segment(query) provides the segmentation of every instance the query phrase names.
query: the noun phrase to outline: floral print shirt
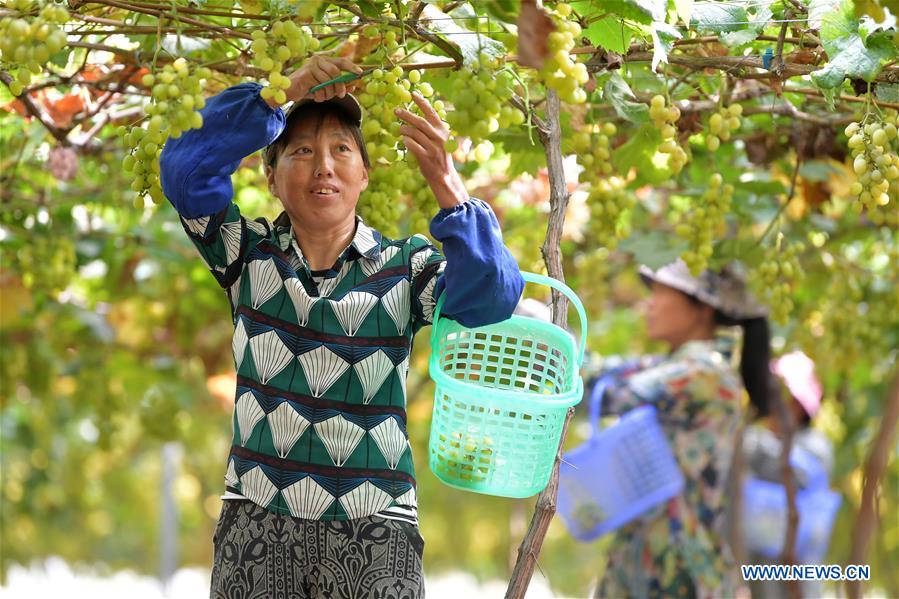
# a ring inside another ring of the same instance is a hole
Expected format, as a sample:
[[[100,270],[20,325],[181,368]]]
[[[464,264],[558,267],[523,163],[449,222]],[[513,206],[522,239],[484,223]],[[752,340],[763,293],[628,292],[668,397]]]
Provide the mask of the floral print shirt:
[[[685,478],[685,487],[682,493],[619,530],[611,548],[605,573],[595,596],[612,598],[635,597],[727,597],[733,594],[733,563],[723,537],[717,534],[725,509],[726,482],[733,452],[733,441],[740,419],[743,388],[739,377],[728,362],[728,340],[689,341],[668,356],[647,358],[618,369],[604,399],[603,413],[622,414],[641,405],[651,404],[656,407],[659,420]]]

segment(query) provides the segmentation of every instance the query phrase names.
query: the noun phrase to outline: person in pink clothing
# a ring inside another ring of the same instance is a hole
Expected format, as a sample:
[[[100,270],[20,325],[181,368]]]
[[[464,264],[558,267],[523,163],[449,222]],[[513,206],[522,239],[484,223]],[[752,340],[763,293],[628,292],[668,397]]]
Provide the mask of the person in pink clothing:
[[[824,475],[829,478],[833,463],[833,452],[831,443],[825,435],[811,426],[813,419],[819,411],[823,394],[822,386],[816,375],[813,361],[801,351],[792,351],[772,360],[770,367],[774,379],[780,386],[780,396],[787,400],[793,431],[791,457],[797,489],[802,490],[816,483],[816,478]],[[783,483],[781,456],[783,435],[777,413],[773,409],[768,413],[761,413],[756,421],[745,430],[743,439],[744,475],[771,482]],[[753,598],[759,597],[777,599],[790,597],[789,590],[783,581],[754,581],[749,583],[749,589]],[[801,585],[802,597],[809,598],[821,596],[822,589],[819,581],[804,581]],[[746,555],[748,564],[770,564],[778,561],[759,554],[749,549]],[[752,523],[742,522],[744,529]]]

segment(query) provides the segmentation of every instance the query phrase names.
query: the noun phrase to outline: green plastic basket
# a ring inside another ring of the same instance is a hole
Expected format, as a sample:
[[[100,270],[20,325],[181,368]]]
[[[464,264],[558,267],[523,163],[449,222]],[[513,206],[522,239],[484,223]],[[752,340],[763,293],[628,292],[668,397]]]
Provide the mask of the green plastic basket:
[[[456,488],[497,496],[520,498],[531,496],[545,488],[554,463],[567,410],[581,401],[583,384],[579,373],[583,360],[586,337],[586,314],[580,301],[571,289],[554,279],[531,273],[521,273],[525,281],[549,286],[565,294],[577,309],[582,330],[579,348],[570,333],[555,325],[533,318],[516,315],[502,322],[472,329],[440,316],[443,295],[435,308],[431,341],[430,375],[436,385],[429,444],[429,464],[432,471],[443,483]]]

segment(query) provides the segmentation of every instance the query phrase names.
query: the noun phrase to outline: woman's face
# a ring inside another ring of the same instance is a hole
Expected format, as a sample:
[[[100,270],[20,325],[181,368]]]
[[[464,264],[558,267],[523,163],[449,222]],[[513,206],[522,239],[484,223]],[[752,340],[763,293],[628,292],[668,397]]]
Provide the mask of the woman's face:
[[[344,226],[355,219],[355,210],[361,192],[368,186],[368,176],[359,147],[351,133],[343,127],[338,119],[328,115],[325,119],[305,118],[291,123],[287,143],[277,160],[275,168],[268,173],[269,186],[272,193],[280,199],[292,221],[324,230]]]
[[[712,338],[714,331],[714,311],[710,306],[692,301],[687,295],[673,288],[653,281],[650,296],[645,306],[645,313],[648,335],[651,339],[666,342],[675,349],[687,341],[694,339],[703,339]]]

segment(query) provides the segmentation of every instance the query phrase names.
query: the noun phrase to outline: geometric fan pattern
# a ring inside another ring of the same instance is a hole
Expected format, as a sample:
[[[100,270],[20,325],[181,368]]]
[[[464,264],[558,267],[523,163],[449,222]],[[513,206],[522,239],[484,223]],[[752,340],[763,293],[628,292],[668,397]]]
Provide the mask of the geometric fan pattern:
[[[405,377],[413,335],[429,323],[435,307],[434,289],[445,263],[440,253],[423,235],[393,242],[358,219],[353,240],[328,272],[311,271],[293,239],[292,228],[261,219],[251,222],[242,217],[236,203],[217,214],[194,219],[181,218],[184,229],[230,300],[235,330],[231,346],[238,375],[233,424],[234,434],[225,476],[226,488],[278,513],[306,519],[341,520],[400,510],[414,518],[416,507],[414,470],[406,426]]]

